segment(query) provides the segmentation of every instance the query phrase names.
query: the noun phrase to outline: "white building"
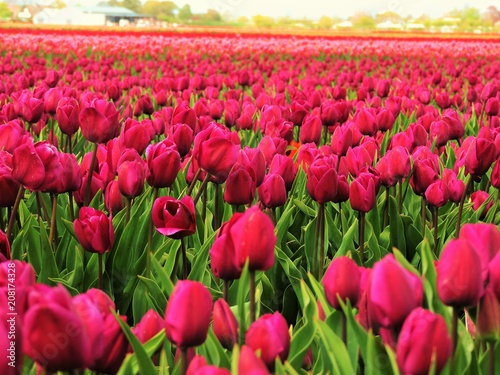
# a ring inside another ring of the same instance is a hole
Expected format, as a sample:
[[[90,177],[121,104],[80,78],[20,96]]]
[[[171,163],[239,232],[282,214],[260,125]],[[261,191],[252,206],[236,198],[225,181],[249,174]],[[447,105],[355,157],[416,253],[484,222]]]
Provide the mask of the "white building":
[[[113,24],[121,25],[133,23],[138,20],[144,17],[126,8],[121,7],[101,6],[68,6],[60,9],[47,8],[34,16],[33,19],[34,24],[59,25],[103,26]]]

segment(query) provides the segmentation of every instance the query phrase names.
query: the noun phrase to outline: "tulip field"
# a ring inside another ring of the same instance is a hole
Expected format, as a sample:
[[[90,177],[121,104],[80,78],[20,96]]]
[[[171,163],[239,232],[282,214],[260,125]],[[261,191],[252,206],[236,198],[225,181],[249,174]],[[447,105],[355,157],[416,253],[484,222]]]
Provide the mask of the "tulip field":
[[[329,37],[244,34],[23,30],[0,30],[0,325],[0,374],[244,374],[328,374],[359,375],[500,374],[500,67],[500,42],[494,39]]]

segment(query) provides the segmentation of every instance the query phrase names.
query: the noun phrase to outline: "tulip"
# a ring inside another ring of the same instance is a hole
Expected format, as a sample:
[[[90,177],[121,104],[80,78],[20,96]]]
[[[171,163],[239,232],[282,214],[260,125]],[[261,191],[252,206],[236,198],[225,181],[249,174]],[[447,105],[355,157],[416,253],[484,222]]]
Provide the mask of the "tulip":
[[[488,193],[479,189],[471,194],[472,208],[473,206],[474,211],[478,211],[489,198],[490,197]],[[482,220],[485,218],[489,210],[492,206],[493,205],[493,201],[489,201],[486,205],[479,213],[479,219]]]
[[[459,203],[465,189],[465,183],[461,180],[457,179],[456,174],[450,169],[445,168],[442,173],[442,177],[443,181],[447,184],[449,195],[449,200],[455,203]]]
[[[493,258],[489,264],[489,284],[493,290],[499,300],[500,300],[500,252],[498,252],[496,256]]]
[[[376,178],[371,173],[363,172],[356,178],[351,182],[350,187],[349,193],[350,199],[349,199],[352,209],[361,212],[365,213],[369,211],[375,206],[377,193],[377,187]]]
[[[493,141],[487,138],[482,138],[478,137],[473,139],[468,148],[466,152],[465,159],[465,168],[468,173],[475,176],[481,176],[485,174],[488,170],[495,159],[495,155],[496,151]]]
[[[302,125],[300,129],[300,142],[304,144],[305,143],[314,143],[317,145],[319,145],[321,137],[322,125],[321,119],[317,116],[309,114],[304,117]]]
[[[377,326],[388,328],[399,328],[411,311],[422,304],[423,296],[423,286],[422,282],[418,276],[405,269],[398,263],[393,255],[389,254],[375,264],[371,273],[367,294],[368,312],[371,322]]]
[[[211,263],[210,263],[212,271],[216,277],[220,278],[226,281],[237,279],[241,276],[242,268],[238,262],[235,255],[235,246],[231,234],[231,229],[235,222],[240,219],[243,214],[236,212],[227,222],[223,223],[216,236],[216,238],[210,250]]]
[[[260,210],[257,206],[253,206],[245,211],[232,225],[230,229],[230,235],[234,245],[236,259],[238,264],[242,268],[247,260],[249,261],[249,270],[253,271],[258,270],[265,271],[274,265],[274,248],[276,241],[276,236],[274,232],[274,226],[270,218]],[[255,233],[260,233],[259,238],[255,238]]]
[[[356,113],[354,120],[355,120],[356,125],[362,134],[372,136],[376,133],[378,129],[376,119],[372,113],[367,109],[362,109]]]
[[[206,360],[201,355],[196,355],[190,362],[187,370],[186,375],[229,375],[232,373],[228,369],[220,368],[215,366],[207,365]]]
[[[425,197],[428,203],[436,207],[441,207],[446,204],[449,198],[449,193],[447,185],[445,181],[441,180],[436,180],[428,186],[425,192]]]
[[[146,163],[142,160],[137,152],[133,149],[129,149],[123,153],[118,162],[118,167],[117,172],[119,189],[122,194],[129,199],[132,199],[141,194],[144,188],[146,177],[148,171]]]
[[[115,214],[124,208],[124,204],[123,197],[119,189],[118,182],[117,180],[112,180],[107,186],[104,193],[104,200],[106,208],[111,215]]]
[[[238,341],[238,324],[236,319],[227,302],[223,299],[219,299],[214,303],[213,314],[213,329],[215,335],[223,347],[229,350],[231,350]]]
[[[0,207],[10,207],[14,205],[17,196],[20,188],[20,184],[13,178],[12,173],[12,164],[3,163],[0,156],[0,191],[2,191],[2,194],[0,194]]]
[[[413,173],[410,179],[410,184],[417,195],[424,195],[426,190],[432,183],[438,179],[438,171],[430,160],[422,160],[418,159],[420,160],[415,160]]]
[[[262,205],[267,208],[274,208],[284,206],[287,200],[287,193],[285,183],[281,175],[276,173],[272,173],[265,176],[264,180],[260,186],[258,190],[259,198]]]
[[[330,201],[333,201],[337,193],[337,186],[338,178],[333,157],[320,157],[313,161],[313,162],[309,167],[307,173],[307,190],[312,199],[316,201],[320,204],[323,204]]]
[[[26,142],[15,149],[12,158],[12,177],[18,182],[30,190],[36,190],[42,185],[45,180],[45,170],[44,165],[32,142]]]
[[[134,149],[141,155],[150,143],[155,134],[155,132],[151,122],[148,120],[150,122],[140,122],[129,117],[125,122],[122,129],[119,139],[123,144],[125,148],[130,148]]]
[[[357,303],[360,291],[360,283],[361,273],[355,262],[351,259],[345,256],[342,256],[334,259],[328,268],[322,281],[325,291],[325,295],[329,304],[337,310],[341,310],[340,299],[344,304],[348,299],[353,307]]]
[[[494,341],[500,339],[500,300],[496,294],[492,287],[486,287],[484,294],[479,302],[476,324],[477,332],[481,338]]]
[[[110,251],[114,243],[114,230],[112,224],[111,219],[101,211],[88,207],[81,207],[79,214],[79,218],[74,221],[74,229],[76,237],[82,246],[86,251],[99,253],[100,254]]]
[[[290,191],[291,189],[297,173],[297,167],[294,162],[293,159],[287,156],[277,153],[273,158],[269,166],[269,173],[278,173],[283,177],[287,191]]]
[[[212,314],[212,298],[210,293],[204,285],[196,281],[183,280],[178,281],[168,301],[165,314],[165,326],[167,338],[178,347],[184,350],[190,347],[198,346],[204,343],[207,336]]]
[[[493,224],[475,223],[477,224],[464,224],[459,233],[459,239],[468,241],[479,255],[482,279],[485,283],[488,279],[488,268],[490,263],[500,251],[500,232],[497,226]]]
[[[444,304],[458,308],[476,306],[483,292],[483,283],[481,273],[481,262],[478,254],[467,240],[460,239],[452,240],[446,244],[442,251],[440,259],[437,266],[437,285],[438,295]]]
[[[334,153],[338,156],[345,156],[349,148],[353,147],[353,132],[351,128],[347,126],[339,126],[334,130],[331,141],[331,146]]]
[[[403,374],[419,374],[424,375],[428,373],[435,362],[435,371],[438,375],[452,355],[452,342],[448,332],[446,323],[443,317],[428,310],[418,307],[412,311],[405,321],[402,327],[397,344],[396,355],[397,362],[400,369]]]
[[[175,144],[168,140],[161,141],[163,142],[148,146],[146,150],[146,159],[150,174],[147,178],[148,185],[159,188],[171,187],[175,181],[175,180],[180,169],[180,155]]]
[[[101,332],[101,339],[104,344],[103,353],[95,362],[89,369],[101,373],[117,373],[120,368],[128,350],[128,341],[124,333],[114,315],[109,313],[104,316],[104,328]],[[120,316],[120,319],[126,323],[126,316]]]
[[[196,220],[194,202],[190,196],[186,196],[179,200],[172,197],[161,197],[156,199],[153,205],[152,214],[152,220],[158,232],[168,237],[175,239],[180,239],[196,232]]]
[[[189,152],[194,139],[194,134],[193,130],[189,125],[185,124],[175,124],[172,129],[172,138],[177,147],[179,153],[181,157],[186,156]]]
[[[233,205],[242,205],[251,204],[255,196],[256,184],[256,179],[254,170],[250,166],[246,166],[237,162],[232,168],[226,180],[226,187],[224,193],[224,201]]]
[[[132,330],[132,331],[138,339],[141,344],[145,344],[147,342],[157,334],[165,327],[165,323],[162,317],[153,309],[149,309],[144,315],[141,320]]]
[[[257,320],[250,325],[245,337],[245,343],[255,351],[261,350],[261,358],[271,372],[274,370],[276,357],[283,362],[287,359],[290,347],[290,335],[288,329],[288,325],[284,317],[278,312],[272,314],[264,314]]]
[[[193,155],[197,160],[201,168],[210,174],[216,177],[219,182],[225,182],[231,169],[237,160],[239,147],[239,139],[236,133],[232,133],[217,125],[211,125],[206,129],[197,134],[195,138],[195,144],[193,150]]]
[[[83,136],[89,141],[95,143],[105,143],[118,135],[119,127],[118,118],[119,114],[113,103],[98,99],[94,99],[89,105],[82,108],[79,116],[79,120]]]
[[[240,150],[237,162],[250,166],[253,170],[255,174],[256,187],[259,187],[262,183],[264,179],[266,172],[266,162],[264,154],[259,148],[250,148],[248,146]]]
[[[80,126],[79,121],[79,117],[80,109],[78,101],[76,99],[68,97],[62,97],[57,104],[55,118],[57,122],[59,127],[63,133],[67,135],[71,135],[75,134],[78,130]]]
[[[263,360],[256,355],[254,349],[244,344],[241,349],[238,361],[238,374],[245,375],[267,375],[271,374]]]
[[[92,360],[92,351],[91,342],[83,321],[77,313],[72,303],[70,295],[63,286],[59,286],[48,290],[42,299],[32,305],[23,317],[23,341],[25,353],[48,371],[67,371],[87,368]]]

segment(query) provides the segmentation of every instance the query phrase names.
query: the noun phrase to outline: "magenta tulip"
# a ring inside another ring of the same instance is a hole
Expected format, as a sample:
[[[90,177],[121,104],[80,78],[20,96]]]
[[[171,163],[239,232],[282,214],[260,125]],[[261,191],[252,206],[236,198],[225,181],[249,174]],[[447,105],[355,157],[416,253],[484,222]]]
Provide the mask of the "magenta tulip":
[[[185,349],[191,347],[198,346],[204,343],[206,339],[212,315],[212,298],[210,293],[204,285],[196,281],[183,280],[178,281],[168,301],[165,316],[165,325],[167,338],[178,347]]]
[[[196,232],[196,219],[194,202],[190,196],[186,196],[179,200],[172,197],[161,197],[156,199],[153,205],[152,214],[152,220],[158,232],[168,237],[175,239],[180,239]]]

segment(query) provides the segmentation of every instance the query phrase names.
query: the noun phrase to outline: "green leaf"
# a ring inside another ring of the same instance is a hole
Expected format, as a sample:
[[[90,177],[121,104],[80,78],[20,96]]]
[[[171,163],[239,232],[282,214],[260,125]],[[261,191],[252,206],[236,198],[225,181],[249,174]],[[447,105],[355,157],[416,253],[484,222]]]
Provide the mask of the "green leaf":
[[[161,291],[157,283],[153,280],[140,275],[138,275],[139,280],[144,283],[148,291],[150,296],[155,303],[157,313],[158,311],[162,315],[164,314],[167,301],[165,294]]]
[[[320,338],[320,345],[322,348],[322,353],[324,364],[324,369],[329,368],[334,372],[332,373],[350,375],[355,374],[347,349],[343,342],[325,322],[319,320],[315,320],[315,324],[318,330]]]

